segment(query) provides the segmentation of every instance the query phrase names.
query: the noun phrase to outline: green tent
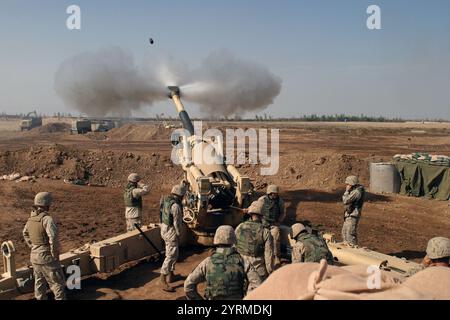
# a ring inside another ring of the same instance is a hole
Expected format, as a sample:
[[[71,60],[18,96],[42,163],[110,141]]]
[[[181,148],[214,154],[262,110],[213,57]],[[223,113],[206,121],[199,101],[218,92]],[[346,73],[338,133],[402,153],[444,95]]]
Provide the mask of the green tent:
[[[424,196],[432,199],[443,200],[449,200],[450,194],[450,167],[413,161],[394,161],[395,165],[400,174],[401,180],[400,194],[419,197]]]

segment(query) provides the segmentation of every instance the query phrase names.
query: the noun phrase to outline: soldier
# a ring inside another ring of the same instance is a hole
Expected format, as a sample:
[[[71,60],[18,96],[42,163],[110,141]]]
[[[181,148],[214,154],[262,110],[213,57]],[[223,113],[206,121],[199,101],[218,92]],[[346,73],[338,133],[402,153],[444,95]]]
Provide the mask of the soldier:
[[[258,202],[260,202],[263,219],[263,225],[270,229],[274,242],[274,253],[275,257],[274,268],[278,268],[280,265],[281,248],[280,237],[280,225],[285,217],[285,213],[284,202],[279,196],[279,190],[278,186],[274,185],[269,185],[267,188],[266,194],[258,199]]]
[[[216,230],[214,241],[216,248],[213,254],[205,259],[193,270],[184,283],[185,296],[190,300],[204,300],[197,291],[197,285],[202,282],[206,281],[205,298],[208,300],[239,300],[244,297],[245,275],[244,260],[233,246],[236,242],[235,232],[231,226],[223,225]]]
[[[261,217],[261,207],[260,202],[254,201],[248,209],[248,214],[250,215],[251,219],[244,222],[239,225],[236,230],[237,245],[236,246],[238,252],[242,256],[247,274],[248,284],[247,293],[258,287],[268,276],[273,270],[274,259],[273,252],[273,238],[269,230],[263,227]]]
[[[328,247],[325,241],[321,235],[312,233],[312,230],[309,230],[309,227],[305,227],[302,223],[297,223],[291,226],[291,238],[296,241],[292,248],[292,263],[309,262],[320,262],[320,260],[325,259],[327,260],[328,264],[333,265],[333,256]]]
[[[59,260],[59,252],[58,229],[53,219],[48,213],[52,202],[52,195],[47,192],[41,192],[36,195],[34,201],[34,208],[23,230],[23,236],[27,245],[31,248],[30,260],[32,264],[35,283],[35,296],[37,300],[47,300],[47,283],[54,294],[56,300],[65,300],[65,278]]]
[[[426,251],[426,255],[423,259],[422,263],[420,266],[409,271],[408,274],[410,276],[428,267],[438,266],[445,267],[450,267],[450,239],[443,237],[436,237],[429,240]]]
[[[141,178],[137,173],[131,173],[128,178],[128,183],[124,191],[124,199],[126,210],[125,215],[126,221],[127,231],[132,231],[136,229],[135,225],[136,223],[140,228],[142,224],[142,196],[143,196],[149,193],[149,187],[146,185],[140,183]]]
[[[342,198],[344,206],[346,207],[344,215],[344,222],[342,230],[342,237],[344,242],[351,245],[358,245],[357,234],[357,226],[360,218],[365,196],[365,190],[363,186],[359,185],[359,181],[358,177],[354,176],[350,176],[345,179],[346,186],[346,190]]]
[[[176,185],[172,188],[171,195],[162,198],[160,202],[161,236],[165,243],[165,259],[161,268],[160,282],[164,291],[171,292],[175,292],[175,289],[167,284],[174,282],[176,278],[174,274],[175,265],[178,258],[179,250],[179,239],[181,232],[183,210],[182,205],[182,199],[185,193],[185,189],[179,185]]]

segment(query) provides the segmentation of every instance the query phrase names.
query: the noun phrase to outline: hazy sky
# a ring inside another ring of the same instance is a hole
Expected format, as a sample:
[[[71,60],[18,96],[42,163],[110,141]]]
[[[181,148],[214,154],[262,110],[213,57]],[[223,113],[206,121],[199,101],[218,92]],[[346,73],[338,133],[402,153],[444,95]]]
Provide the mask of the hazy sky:
[[[147,1],[49,0],[32,1],[16,0],[0,0],[0,112],[25,112],[36,109],[41,112],[71,111],[54,92],[54,75],[62,61],[79,53],[116,45],[130,50],[138,62],[148,55],[163,56],[167,55],[195,66],[212,51],[225,48],[240,58],[263,64],[283,80],[281,94],[265,112],[275,116],[286,116],[315,113],[322,114],[347,113],[412,118],[450,118],[450,1],[442,0],[416,1],[412,0],[370,1],[359,0],[335,1],[196,0]],[[67,30],[66,25],[66,8],[73,3],[81,7],[81,30]],[[366,26],[367,8],[371,4],[380,5],[382,30],[368,30]],[[175,114],[173,106],[168,102],[143,110],[140,114],[153,115],[157,113]],[[187,104],[192,116],[198,116],[198,107]],[[155,43],[152,47],[148,41],[149,36],[155,39]]]

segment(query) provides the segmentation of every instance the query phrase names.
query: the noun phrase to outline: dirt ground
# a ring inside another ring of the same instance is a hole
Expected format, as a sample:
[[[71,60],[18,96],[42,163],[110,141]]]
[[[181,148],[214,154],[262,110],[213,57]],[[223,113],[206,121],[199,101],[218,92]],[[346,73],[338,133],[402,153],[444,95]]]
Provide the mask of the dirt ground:
[[[103,239],[122,233],[125,229],[122,189],[129,172],[140,172],[153,191],[144,199],[145,223],[157,222],[159,197],[182,178],[184,172],[170,161],[171,145],[169,139],[171,131],[156,123],[130,124],[106,133],[92,133],[85,135],[72,135],[65,131],[67,126],[52,126],[50,130],[37,129],[22,133],[13,130],[10,122],[0,122],[0,176],[15,172],[35,176],[35,182],[0,181],[0,241],[12,240],[18,251],[17,264],[27,265],[29,252],[23,241],[21,233],[30,211],[34,194],[40,191],[52,191],[56,200],[52,212],[60,228],[60,235],[63,252],[81,246],[86,243]],[[257,128],[280,128],[280,166],[277,176],[260,176],[260,166],[248,164],[237,166],[241,172],[251,177],[258,191],[263,191],[268,183],[280,184],[287,207],[288,216],[285,222],[290,225],[296,220],[308,219],[325,231],[334,232],[340,238],[343,208],[340,202],[345,177],[350,174],[358,174],[365,185],[369,185],[369,166],[370,162],[387,161],[398,153],[425,152],[450,155],[450,123],[362,123],[230,122],[226,123],[210,123],[208,127]],[[428,239],[435,236],[450,237],[450,208],[448,202],[383,194],[369,193],[359,228],[360,244],[378,251],[417,260],[423,256]],[[164,293],[157,288],[157,279],[160,263],[142,261],[111,275],[99,275],[83,282],[83,291],[69,294],[74,299],[183,299],[182,281],[177,282],[177,294]],[[207,250],[194,248],[183,252],[176,272],[186,275],[208,254]],[[63,183],[68,179],[81,179],[91,186],[83,186]],[[20,298],[30,298],[29,294]]]

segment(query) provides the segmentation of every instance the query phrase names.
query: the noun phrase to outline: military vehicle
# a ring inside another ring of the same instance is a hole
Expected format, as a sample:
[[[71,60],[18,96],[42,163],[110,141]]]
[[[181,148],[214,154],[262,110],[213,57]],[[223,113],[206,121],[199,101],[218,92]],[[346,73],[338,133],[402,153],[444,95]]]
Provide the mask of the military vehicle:
[[[83,119],[79,120],[73,120],[72,123],[71,133],[84,134],[92,131],[91,124],[92,126],[92,122],[90,120]]]
[[[24,117],[23,118],[20,124],[20,130],[23,131],[28,131],[36,127],[42,126],[42,118],[38,116],[36,111],[33,111],[29,113]]]
[[[106,132],[114,128],[115,128],[115,122],[110,120],[104,120],[100,121],[96,121],[92,122],[91,127],[92,132]]]

